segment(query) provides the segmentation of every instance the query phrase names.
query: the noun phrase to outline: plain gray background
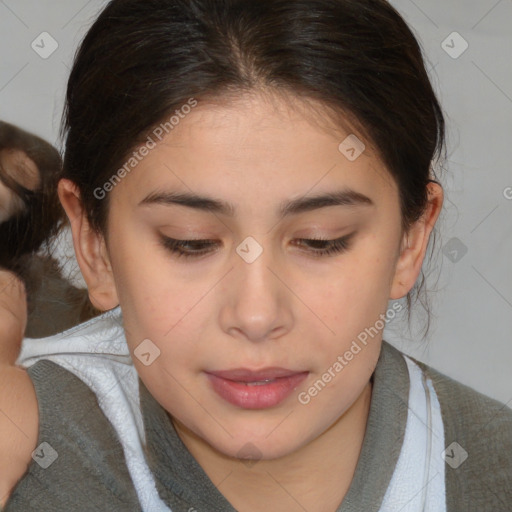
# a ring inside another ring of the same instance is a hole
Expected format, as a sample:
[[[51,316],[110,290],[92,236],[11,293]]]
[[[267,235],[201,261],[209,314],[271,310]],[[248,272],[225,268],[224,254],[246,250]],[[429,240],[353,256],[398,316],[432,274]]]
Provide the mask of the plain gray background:
[[[445,111],[448,125],[448,161],[441,178],[446,194],[445,209],[438,228],[437,256],[430,265],[430,299],[435,309],[429,336],[422,341],[415,326],[409,333],[404,319],[394,320],[386,329],[385,338],[404,351],[462,382],[505,403],[512,404],[512,257],[512,0],[467,0],[425,1],[393,0],[393,4],[410,24],[424,48],[432,80]],[[0,118],[37,134],[59,146],[58,133],[67,75],[77,45],[105,2],[98,0],[1,0],[0,8]],[[419,326],[422,317],[421,309],[412,317]],[[52,45],[59,45],[51,55]]]

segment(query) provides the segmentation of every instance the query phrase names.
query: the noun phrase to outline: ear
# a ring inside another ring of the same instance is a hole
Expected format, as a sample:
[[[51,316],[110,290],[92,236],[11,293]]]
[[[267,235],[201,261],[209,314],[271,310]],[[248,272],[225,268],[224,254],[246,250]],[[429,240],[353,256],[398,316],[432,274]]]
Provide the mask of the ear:
[[[119,303],[111,266],[105,241],[103,235],[91,228],[81,200],[78,188],[71,180],[61,179],[58,185],[58,194],[62,205],[69,219],[71,228],[76,257],[85,281],[88,287],[89,298],[96,309],[103,311],[115,308]]]
[[[444,196],[442,187],[437,182],[430,182],[428,185],[428,204],[426,210],[420,219],[414,223],[404,235],[402,241],[400,253],[397,263],[391,289],[390,299],[398,299],[404,297],[413,287],[420,273],[431,233],[442,209],[443,197]]]

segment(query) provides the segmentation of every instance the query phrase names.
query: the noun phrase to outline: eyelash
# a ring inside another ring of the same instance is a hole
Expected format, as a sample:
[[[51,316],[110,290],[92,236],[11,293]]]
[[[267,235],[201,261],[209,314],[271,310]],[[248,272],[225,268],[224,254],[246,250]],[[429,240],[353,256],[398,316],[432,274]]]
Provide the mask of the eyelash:
[[[208,250],[190,251],[183,250],[183,247],[190,244],[202,247],[211,247],[216,245],[215,241],[211,240],[178,240],[163,236],[162,235],[161,240],[162,245],[178,257],[192,258],[196,258],[212,252]],[[318,257],[329,256],[342,253],[349,249],[351,240],[355,233],[337,239],[331,240],[321,238],[307,239],[298,239],[298,241],[315,244],[327,244],[326,248],[314,250],[310,251],[313,257]]]

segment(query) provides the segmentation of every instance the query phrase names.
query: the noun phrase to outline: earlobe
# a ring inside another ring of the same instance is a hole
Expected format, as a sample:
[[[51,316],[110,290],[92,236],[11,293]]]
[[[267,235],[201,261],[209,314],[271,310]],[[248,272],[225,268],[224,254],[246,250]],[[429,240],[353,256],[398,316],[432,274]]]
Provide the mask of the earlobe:
[[[104,237],[90,226],[88,219],[81,200],[78,188],[71,180],[61,179],[58,186],[58,194],[62,205],[69,219],[76,257],[88,289],[90,299],[95,308],[104,311],[115,308],[119,303],[112,270]]]
[[[404,297],[413,287],[420,273],[428,245],[430,236],[441,211],[443,202],[443,190],[441,186],[435,182],[428,183],[428,204],[422,217],[412,225],[403,237],[399,257],[397,261],[396,267],[391,289],[390,299],[395,300]]]

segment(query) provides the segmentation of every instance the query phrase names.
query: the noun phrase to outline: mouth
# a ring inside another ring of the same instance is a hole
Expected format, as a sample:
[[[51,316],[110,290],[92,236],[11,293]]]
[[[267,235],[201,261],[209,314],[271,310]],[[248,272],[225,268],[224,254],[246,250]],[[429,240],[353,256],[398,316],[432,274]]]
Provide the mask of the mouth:
[[[282,368],[274,367],[256,371],[241,368],[232,370],[213,372],[206,372],[213,390],[224,400],[231,404],[244,409],[264,409],[277,406],[282,402],[305,380],[309,373],[308,371],[299,372]]]

